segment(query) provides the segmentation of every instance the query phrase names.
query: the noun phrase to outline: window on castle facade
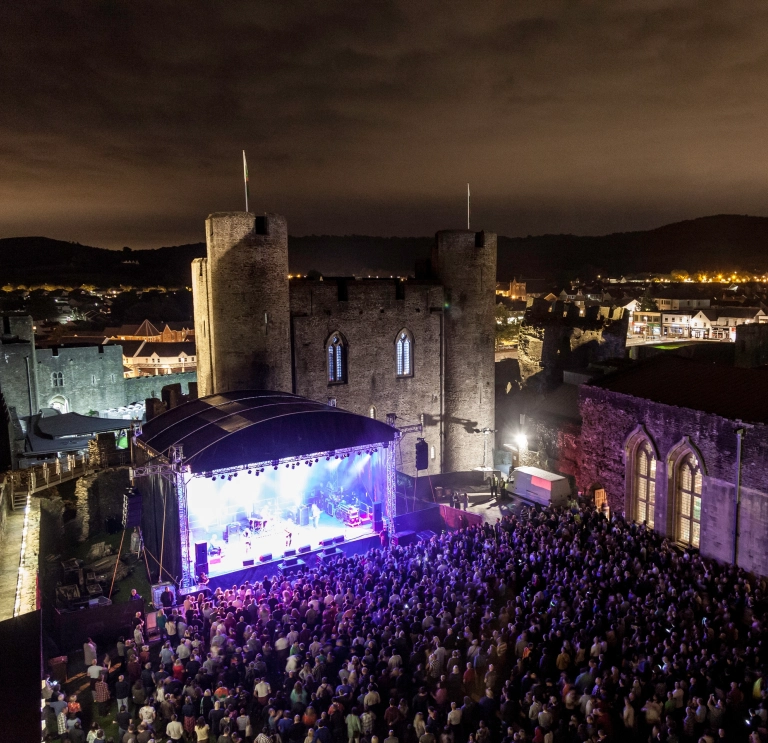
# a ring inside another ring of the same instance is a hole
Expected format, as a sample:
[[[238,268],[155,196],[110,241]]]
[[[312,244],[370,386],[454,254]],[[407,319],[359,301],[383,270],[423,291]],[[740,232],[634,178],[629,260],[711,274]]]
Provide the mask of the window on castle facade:
[[[413,346],[412,338],[408,330],[402,330],[398,335],[396,342],[396,375],[399,377],[408,377],[413,376],[413,356],[412,352]]]
[[[698,549],[700,541],[700,531],[702,478],[701,467],[694,453],[689,453],[682,459],[677,468],[676,479],[676,503],[677,517],[676,534],[678,542]]]
[[[328,381],[333,384],[342,384],[347,382],[347,372],[346,345],[339,333],[334,333],[329,340],[327,348],[327,359]]]
[[[52,387],[64,387],[63,372],[53,372],[51,376],[52,378]]]
[[[637,522],[641,523],[646,522],[649,528],[654,528],[655,487],[656,467],[656,461],[649,442],[645,441],[637,447],[635,459],[635,509],[634,517]]]

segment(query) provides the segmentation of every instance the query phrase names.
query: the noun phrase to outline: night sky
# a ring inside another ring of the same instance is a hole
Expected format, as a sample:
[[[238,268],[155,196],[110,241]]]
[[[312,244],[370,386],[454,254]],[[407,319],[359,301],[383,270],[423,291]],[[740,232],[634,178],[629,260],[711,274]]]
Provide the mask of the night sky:
[[[424,235],[464,224],[466,181],[472,183],[474,224],[509,236],[568,231],[586,235],[649,227],[716,212],[768,215],[768,4],[753,0],[702,2],[664,0],[402,1],[393,2],[307,1],[48,2],[0,3],[0,236],[42,235],[107,247],[151,247],[203,240],[203,220],[210,211],[243,208],[241,149],[249,154],[252,210],[285,213],[292,234]]]

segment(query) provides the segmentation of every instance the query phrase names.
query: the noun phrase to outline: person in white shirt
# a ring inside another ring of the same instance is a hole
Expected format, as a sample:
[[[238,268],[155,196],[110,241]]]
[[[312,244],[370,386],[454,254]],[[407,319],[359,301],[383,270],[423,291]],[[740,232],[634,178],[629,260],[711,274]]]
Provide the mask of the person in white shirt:
[[[165,734],[171,741],[181,741],[184,734],[184,727],[178,720],[176,715],[174,714],[170,723],[167,725]]]
[[[88,666],[87,671],[88,678],[93,682],[97,681],[104,670],[105,670],[103,666],[99,665],[96,659],[93,659],[90,665]]]

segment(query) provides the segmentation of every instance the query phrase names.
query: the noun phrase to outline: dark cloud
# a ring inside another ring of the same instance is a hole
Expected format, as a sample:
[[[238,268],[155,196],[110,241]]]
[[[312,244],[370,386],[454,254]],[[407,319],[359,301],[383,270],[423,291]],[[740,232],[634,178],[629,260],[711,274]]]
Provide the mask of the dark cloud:
[[[43,234],[113,247],[166,244],[202,240],[202,220],[211,210],[241,207],[240,149],[248,150],[253,207],[286,213],[293,233],[428,234],[439,228],[462,225],[465,182],[472,182],[477,223],[509,235],[559,231],[598,232],[644,227],[714,212],[764,213],[768,191],[764,126],[768,111],[768,6],[750,0],[709,3],[681,0],[478,2],[411,0],[358,3],[341,0],[290,2],[67,2],[38,0],[30,4],[4,3],[0,13],[0,235]]]

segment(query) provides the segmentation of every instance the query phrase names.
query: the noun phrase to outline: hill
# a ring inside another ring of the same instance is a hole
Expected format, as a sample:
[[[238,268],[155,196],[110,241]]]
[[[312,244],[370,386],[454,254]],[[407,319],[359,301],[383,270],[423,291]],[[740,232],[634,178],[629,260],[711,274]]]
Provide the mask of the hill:
[[[653,230],[618,233],[602,236],[547,235],[519,238],[499,237],[498,278],[504,281],[518,274],[555,279],[650,272],[669,273],[672,269],[721,271],[738,269],[762,273],[768,269],[768,218],[737,215],[716,215],[667,225]],[[191,259],[205,255],[205,245],[200,243],[147,250],[113,251],[40,237],[0,238],[0,284],[38,284],[42,283],[150,286],[187,286],[189,282]],[[303,274],[313,269],[328,275],[383,275],[412,273],[415,261],[430,257],[432,237],[313,236],[290,237],[290,270]]]

